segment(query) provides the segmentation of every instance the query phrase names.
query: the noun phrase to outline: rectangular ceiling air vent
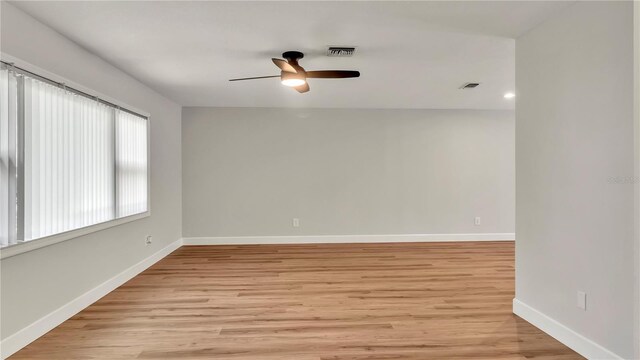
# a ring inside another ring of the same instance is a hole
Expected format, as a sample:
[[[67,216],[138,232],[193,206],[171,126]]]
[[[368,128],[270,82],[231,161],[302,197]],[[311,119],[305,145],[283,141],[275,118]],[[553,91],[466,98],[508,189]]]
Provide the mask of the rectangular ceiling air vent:
[[[327,56],[332,57],[349,57],[353,56],[356,49],[355,47],[347,47],[329,46],[327,49]]]
[[[465,83],[464,85],[459,88],[461,89],[472,89],[480,85],[480,83]]]

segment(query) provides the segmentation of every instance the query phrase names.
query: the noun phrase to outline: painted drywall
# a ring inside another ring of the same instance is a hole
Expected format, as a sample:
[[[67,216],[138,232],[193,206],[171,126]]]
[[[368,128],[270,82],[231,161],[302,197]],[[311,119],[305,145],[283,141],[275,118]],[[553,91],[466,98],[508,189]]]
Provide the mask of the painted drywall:
[[[230,108],[183,108],[183,236],[189,237],[309,235],[432,234],[463,233],[514,233],[514,178],[514,115],[513,111],[321,109]],[[292,218],[299,218],[300,227],[292,227]],[[475,216],[481,216],[481,226],[474,225]]]
[[[1,260],[1,338],[5,339],[30,324],[177,240],[181,237],[181,110],[180,106],[156,93],[144,85],[73,43],[3,0],[1,5],[1,51],[65,78],[149,113],[151,122],[151,216],[146,218],[43,248]],[[146,247],[144,241],[147,234],[153,235],[153,243]]]
[[[633,11],[631,2],[579,2],[518,39],[516,45],[516,170],[517,205],[516,210],[516,298],[522,302],[623,358],[633,358],[634,296],[634,184]],[[577,291],[587,292],[587,311],[577,308]]]
[[[635,311],[634,318],[636,319],[635,326],[635,358],[640,358],[640,2],[634,2],[634,50],[635,87],[634,105],[635,111],[635,129],[634,133],[635,137],[635,197],[635,217],[635,256]]]

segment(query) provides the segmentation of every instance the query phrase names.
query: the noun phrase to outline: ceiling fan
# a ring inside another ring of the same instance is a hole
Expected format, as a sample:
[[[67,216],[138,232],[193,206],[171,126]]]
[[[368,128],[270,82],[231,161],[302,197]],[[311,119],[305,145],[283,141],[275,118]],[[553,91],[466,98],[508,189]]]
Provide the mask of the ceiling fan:
[[[245,78],[230,79],[229,81],[235,81],[261,79],[268,78],[280,78],[283,85],[291,87],[301,93],[308,92],[310,89],[306,79],[313,78],[323,78],[327,79],[344,78],[355,78],[360,76],[359,71],[341,70],[329,70],[307,71],[298,64],[298,60],[304,58],[304,53],[297,51],[287,51],[281,55],[287,60],[272,58],[273,63],[281,70],[280,75],[264,76]]]

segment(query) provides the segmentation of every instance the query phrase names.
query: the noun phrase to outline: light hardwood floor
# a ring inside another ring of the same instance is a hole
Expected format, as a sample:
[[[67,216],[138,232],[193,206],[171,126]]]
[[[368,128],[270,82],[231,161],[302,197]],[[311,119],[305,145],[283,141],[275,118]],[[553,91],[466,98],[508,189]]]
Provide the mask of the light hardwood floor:
[[[583,359],[579,355],[510,312],[514,294],[514,242],[465,242],[461,243],[423,243],[227,246],[184,246],[144,272],[14,355],[11,359],[246,359],[290,360],[489,359]]]

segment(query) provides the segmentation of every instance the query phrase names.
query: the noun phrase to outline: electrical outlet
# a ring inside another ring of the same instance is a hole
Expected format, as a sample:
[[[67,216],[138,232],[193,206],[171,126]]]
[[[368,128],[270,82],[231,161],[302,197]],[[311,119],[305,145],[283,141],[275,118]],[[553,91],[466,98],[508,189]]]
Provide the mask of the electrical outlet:
[[[151,244],[153,240],[151,235],[148,235],[145,240],[145,244],[148,245],[150,245]]]
[[[474,222],[475,225],[477,226],[481,225],[481,217],[475,217]]]
[[[586,293],[582,291],[578,291],[577,294],[577,307],[585,311],[586,311]]]
[[[292,226],[295,227],[299,227],[299,219],[297,218],[293,218],[292,221]]]

